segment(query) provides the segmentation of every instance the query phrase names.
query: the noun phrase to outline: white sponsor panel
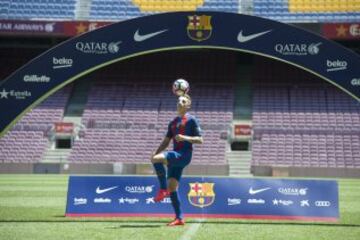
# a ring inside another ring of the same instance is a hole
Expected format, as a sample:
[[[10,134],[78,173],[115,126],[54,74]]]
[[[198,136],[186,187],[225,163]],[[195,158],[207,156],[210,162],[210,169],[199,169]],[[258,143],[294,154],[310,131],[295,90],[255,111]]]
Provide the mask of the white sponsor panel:
[[[356,86],[360,86],[360,78],[353,78],[351,81],[351,85]]]
[[[348,65],[349,64],[345,61],[338,60],[330,61],[332,60],[327,60],[326,64],[327,66],[327,72],[331,72],[338,71],[346,70]]]
[[[248,199],[247,202],[249,204],[265,204],[265,200],[263,199]]]
[[[352,36],[356,37],[360,36],[360,29],[359,24],[351,24],[349,28],[349,31]]]
[[[319,43],[303,44],[287,43],[289,44],[280,44],[280,43],[275,45],[275,51],[283,55],[300,56],[315,55],[319,54],[320,50],[319,46],[323,43],[320,42]]]
[[[156,203],[154,199],[154,197],[149,197],[151,198],[146,198],[146,204],[154,204]],[[168,197],[164,198],[161,202],[160,200],[160,203],[165,204],[171,204],[171,199]]]
[[[2,91],[0,93],[0,99],[9,99],[9,97],[15,98],[17,100],[24,100],[29,97],[31,97],[31,93],[32,92],[24,90],[26,91],[11,90],[7,91],[6,89],[2,89]]]
[[[305,199],[307,200],[301,200],[300,202],[300,206],[303,207],[310,207],[309,200]]]
[[[46,83],[50,82],[51,78],[45,75],[41,75],[41,76],[34,74],[32,75],[26,75],[23,77],[23,81],[25,82],[38,83]]]
[[[243,33],[243,31],[242,29],[239,33],[237,38],[238,42],[243,43],[247,42],[259,37],[268,33],[272,31],[273,30],[269,30],[261,32],[250,34],[245,36]]]
[[[73,66],[73,59],[69,58],[62,57],[60,58],[53,57],[53,62],[52,60],[53,65],[53,69],[65,68],[69,68]]]
[[[154,185],[149,185],[151,186],[127,186],[125,187],[125,191],[132,193],[152,193],[153,191]]]
[[[91,54],[110,54],[108,53],[114,54],[118,52],[119,52],[120,48],[119,46],[121,43],[121,41],[117,42],[109,42],[111,43],[103,42],[77,42],[75,45],[76,49],[84,53]]]
[[[308,188],[298,188],[284,187],[280,187],[282,188],[278,188],[278,192],[284,195],[301,196],[307,195],[307,192]]]
[[[87,203],[87,199],[85,198],[74,198],[74,205],[86,205]]]
[[[101,188],[99,185],[96,189],[96,193],[98,194],[102,194],[113,190],[117,188],[118,188],[118,186],[114,186],[106,188]]]
[[[123,204],[127,203],[128,204],[135,204],[139,202],[139,199],[135,198],[122,198],[124,197],[118,199],[119,203],[119,204]]]
[[[252,188],[254,187],[250,187],[249,192],[250,195],[254,195],[259,193],[272,189],[269,187],[257,189]]]
[[[318,207],[330,207],[331,205],[332,204],[328,201],[315,201],[315,206]]]
[[[273,205],[279,205],[288,206],[293,205],[294,202],[291,200],[274,199],[273,199]]]
[[[227,200],[228,206],[236,205],[240,205],[241,203],[241,199],[237,198],[228,198]]]
[[[94,203],[110,203],[113,201],[111,199],[107,198],[95,198],[94,201]]]
[[[145,34],[140,34],[139,29],[135,32],[134,36],[134,40],[137,42],[141,42],[149,39],[154,37],[167,31],[169,30],[167,29],[165,29],[158,31]]]

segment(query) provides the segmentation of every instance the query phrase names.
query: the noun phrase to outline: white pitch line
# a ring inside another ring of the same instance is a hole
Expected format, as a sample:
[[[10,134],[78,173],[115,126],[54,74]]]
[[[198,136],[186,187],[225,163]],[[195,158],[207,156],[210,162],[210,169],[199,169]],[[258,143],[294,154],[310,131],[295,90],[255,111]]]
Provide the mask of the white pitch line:
[[[191,240],[191,239],[196,233],[201,225],[201,223],[205,221],[205,219],[198,219],[197,221],[198,223],[191,224],[191,225],[188,229],[179,239],[180,240]]]

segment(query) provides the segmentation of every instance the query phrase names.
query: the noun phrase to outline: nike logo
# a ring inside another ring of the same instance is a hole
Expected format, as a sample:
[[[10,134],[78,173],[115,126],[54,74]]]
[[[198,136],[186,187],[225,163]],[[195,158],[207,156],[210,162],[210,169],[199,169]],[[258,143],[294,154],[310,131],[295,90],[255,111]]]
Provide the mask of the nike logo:
[[[167,29],[166,29],[155,32],[142,35],[139,33],[139,29],[135,32],[134,36],[134,40],[137,42],[141,42],[154,37],[167,31],[169,30]]]
[[[99,185],[96,190],[97,195],[98,194],[101,194],[112,190],[118,188],[118,186],[114,186],[109,188],[101,189],[100,189]]]
[[[249,35],[245,36],[243,35],[243,31],[241,30],[238,35],[237,39],[240,43],[244,43],[249,41],[266,34],[272,31],[273,30],[270,30],[262,32]]]
[[[269,187],[255,190],[251,187],[249,190],[249,194],[252,195],[254,195],[258,193],[263,192],[272,188]]]

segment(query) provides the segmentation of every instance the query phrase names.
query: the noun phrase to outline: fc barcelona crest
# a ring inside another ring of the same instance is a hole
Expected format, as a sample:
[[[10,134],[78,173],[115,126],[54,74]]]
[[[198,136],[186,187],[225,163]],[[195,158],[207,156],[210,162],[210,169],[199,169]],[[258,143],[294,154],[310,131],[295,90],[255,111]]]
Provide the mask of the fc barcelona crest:
[[[187,30],[188,36],[192,39],[196,41],[202,41],[206,40],[210,38],[212,32],[211,17],[211,16],[204,15],[198,16],[199,15],[194,15],[192,16],[188,16],[189,24],[188,22]]]
[[[188,194],[188,199],[190,203],[194,206],[202,208],[212,205],[215,199],[214,187],[214,183],[201,183],[195,182],[197,183],[189,183],[190,187],[190,190]]]

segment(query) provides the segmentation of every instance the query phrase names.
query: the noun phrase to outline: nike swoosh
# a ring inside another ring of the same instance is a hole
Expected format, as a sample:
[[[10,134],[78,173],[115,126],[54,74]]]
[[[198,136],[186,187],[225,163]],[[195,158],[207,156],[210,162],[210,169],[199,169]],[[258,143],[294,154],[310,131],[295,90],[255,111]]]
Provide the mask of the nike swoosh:
[[[96,190],[97,195],[98,194],[101,194],[112,190],[118,188],[118,186],[110,187],[111,188],[100,189],[99,185]]]
[[[259,189],[255,190],[252,189],[252,186],[249,190],[249,194],[254,195],[261,192],[271,189],[270,187],[266,188]]]
[[[272,31],[273,30],[270,30],[258,33],[253,34],[246,36],[243,35],[243,31],[241,30],[238,35],[237,39],[240,43],[244,43],[249,41],[266,34]]]
[[[167,29],[162,30],[155,32],[151,33],[142,35],[139,33],[139,29],[135,32],[134,36],[134,40],[137,42],[141,42],[156,36],[165,32],[169,30]]]

